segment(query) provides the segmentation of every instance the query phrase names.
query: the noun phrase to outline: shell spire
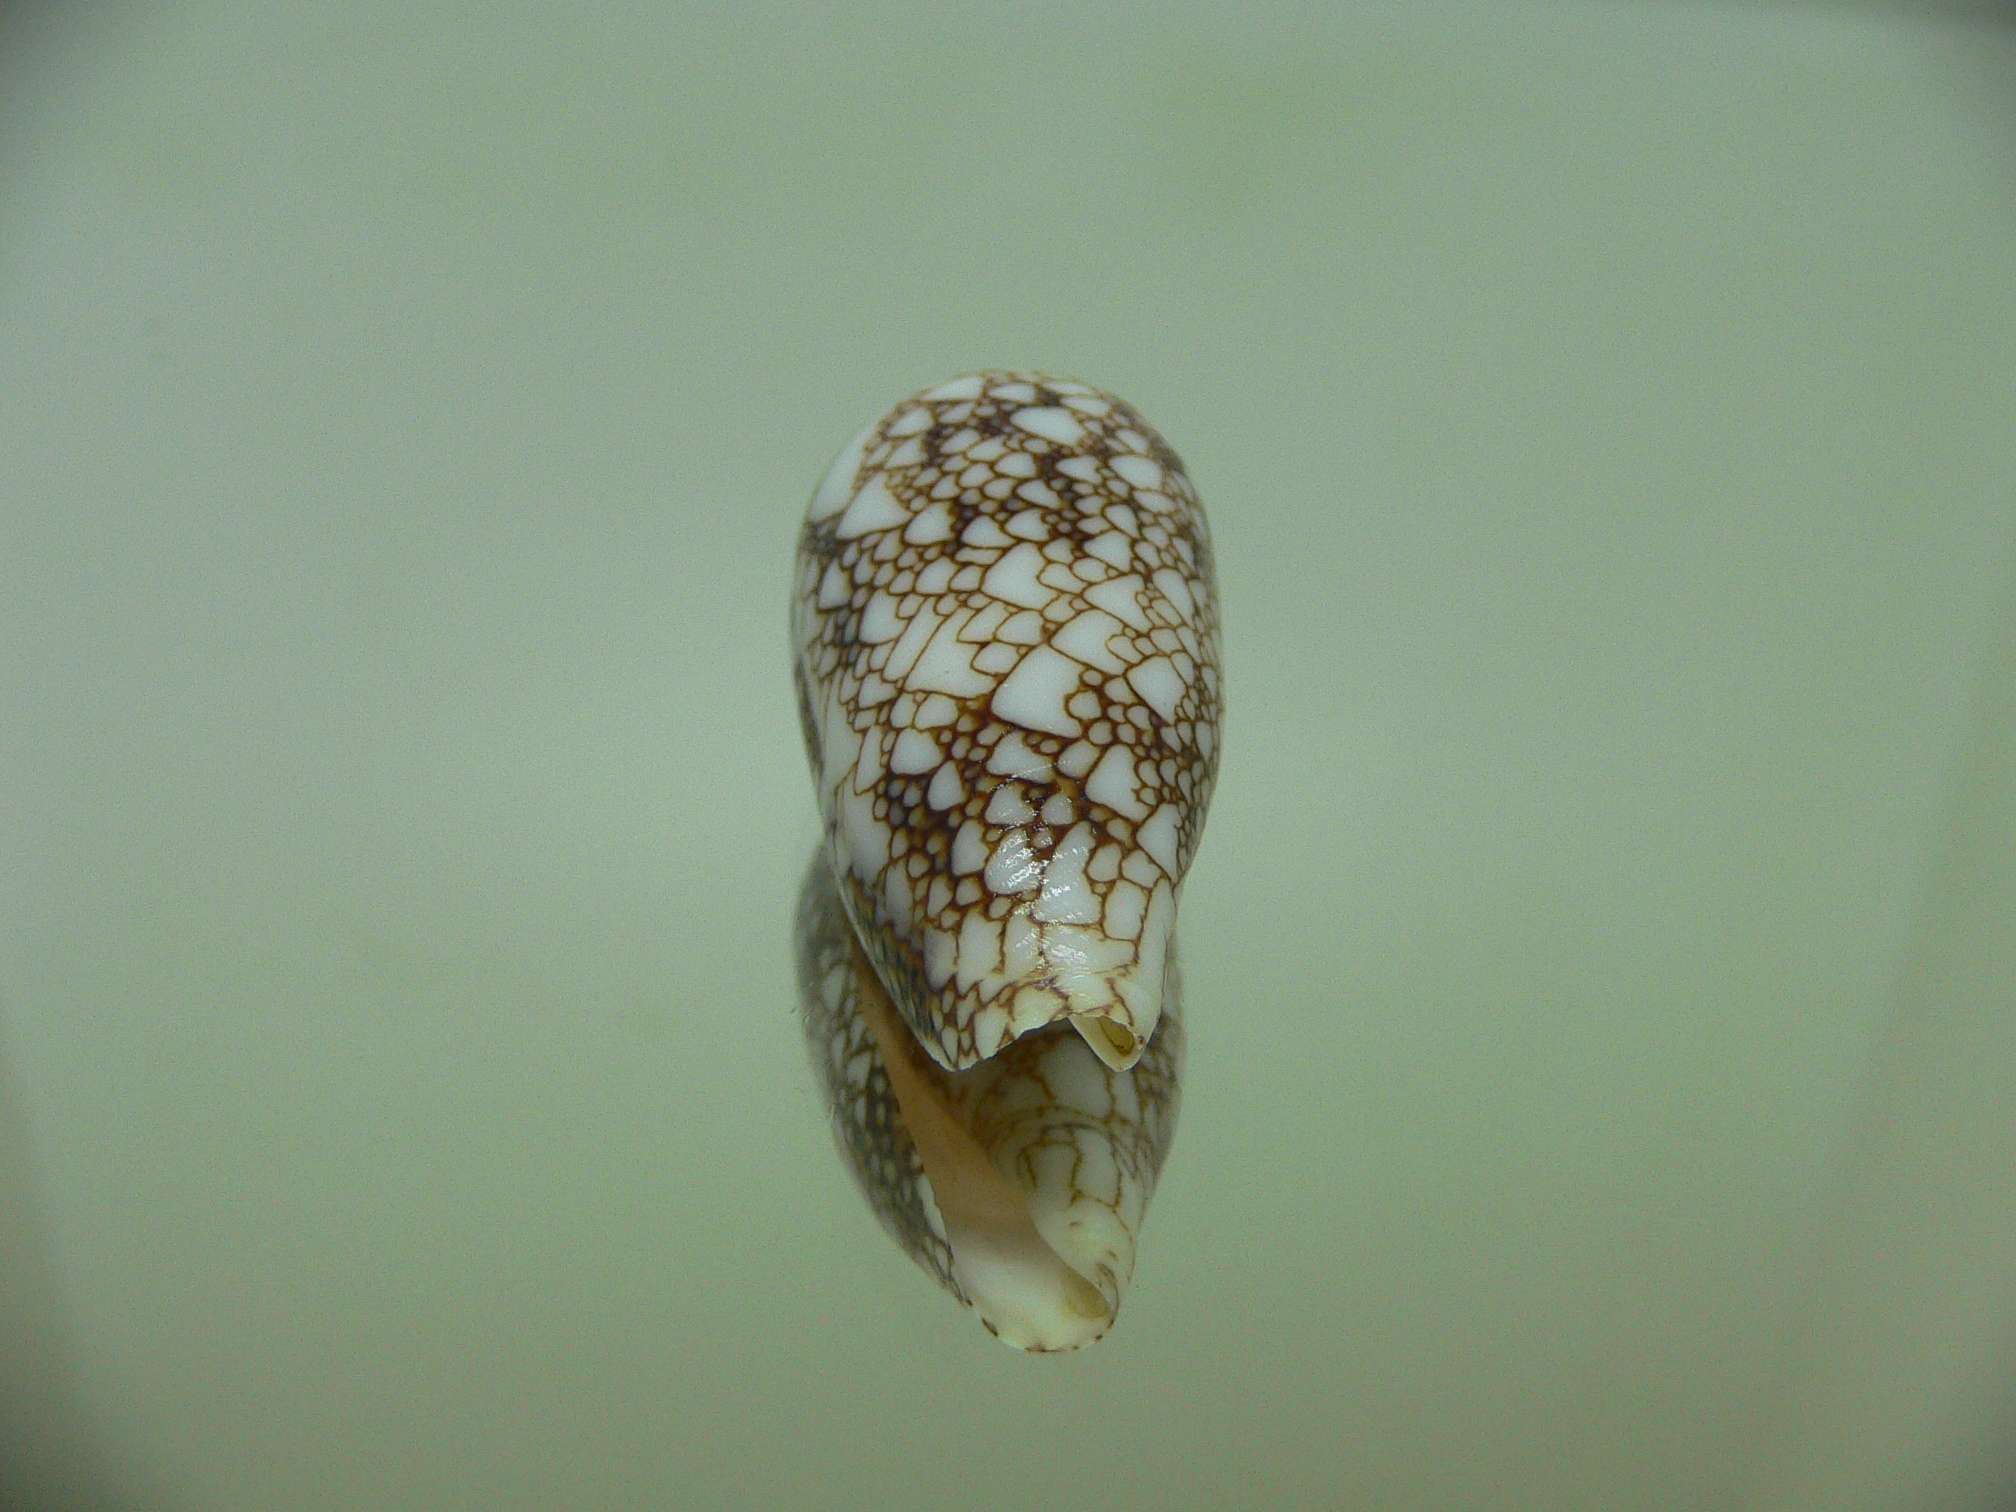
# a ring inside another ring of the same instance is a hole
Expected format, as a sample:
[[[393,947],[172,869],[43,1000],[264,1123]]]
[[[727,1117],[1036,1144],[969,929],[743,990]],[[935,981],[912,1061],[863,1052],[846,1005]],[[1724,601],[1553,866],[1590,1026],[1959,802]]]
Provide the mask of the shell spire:
[[[799,543],[792,629],[799,704],[838,898],[896,1011],[938,1066],[959,1071],[1064,1018],[1107,1067],[1124,1071],[1140,1058],[1162,1016],[1180,888],[1201,832],[1217,765],[1221,708],[1217,602],[1208,524],[1179,456],[1129,405],[1085,384],[1023,372],[993,371],[956,378],[901,403],[843,447],[812,499]]]

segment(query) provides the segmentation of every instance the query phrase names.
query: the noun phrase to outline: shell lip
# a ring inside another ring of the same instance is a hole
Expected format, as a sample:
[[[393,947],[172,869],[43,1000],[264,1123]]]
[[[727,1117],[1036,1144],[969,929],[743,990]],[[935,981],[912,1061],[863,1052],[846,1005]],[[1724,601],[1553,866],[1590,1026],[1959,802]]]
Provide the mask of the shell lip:
[[[1071,1015],[1069,1022],[1099,1059],[1114,1071],[1128,1071],[1138,1062],[1146,1047],[1146,1042],[1128,1026],[1103,1013]]]

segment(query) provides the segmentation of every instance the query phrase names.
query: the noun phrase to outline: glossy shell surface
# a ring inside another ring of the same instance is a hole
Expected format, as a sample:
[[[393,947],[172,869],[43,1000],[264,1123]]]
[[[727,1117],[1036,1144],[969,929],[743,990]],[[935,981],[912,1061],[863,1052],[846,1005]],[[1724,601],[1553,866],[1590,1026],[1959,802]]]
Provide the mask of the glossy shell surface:
[[[1221,706],[1217,605],[1208,522],[1178,455],[1128,404],[1084,384],[1016,371],[962,376],[906,400],[856,436],[835,460],[811,501],[798,549],[792,634],[800,708],[839,899],[901,1019],[940,1067],[969,1068],[1029,1031],[1067,1019],[1106,1065],[1123,1070],[1140,1056],[1161,1014],[1181,884],[1200,836],[1218,761]]]

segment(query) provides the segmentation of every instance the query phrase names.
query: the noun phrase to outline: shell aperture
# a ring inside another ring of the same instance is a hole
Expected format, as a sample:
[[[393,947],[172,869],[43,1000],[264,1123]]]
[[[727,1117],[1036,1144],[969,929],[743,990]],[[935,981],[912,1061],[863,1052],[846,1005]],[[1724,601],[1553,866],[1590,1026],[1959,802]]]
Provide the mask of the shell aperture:
[[[1077,382],[1000,370],[957,378],[906,400],[844,447],[814,495],[800,539],[792,621],[798,703],[824,829],[802,889],[796,931],[803,1026],[843,1157],[890,1236],[1007,1343],[1035,1352],[1078,1348],[1108,1330],[1130,1276],[1145,1205],[1173,1137],[1183,1041],[1174,925],[1182,881],[1200,835],[1219,753],[1218,621],[1208,525],[1177,454],[1124,402]]]

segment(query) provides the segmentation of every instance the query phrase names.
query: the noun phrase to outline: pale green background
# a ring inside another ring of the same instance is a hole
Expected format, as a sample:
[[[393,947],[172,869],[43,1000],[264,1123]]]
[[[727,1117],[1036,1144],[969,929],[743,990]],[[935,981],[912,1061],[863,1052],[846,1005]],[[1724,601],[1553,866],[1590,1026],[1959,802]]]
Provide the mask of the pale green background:
[[[2010,854],[2016,639],[1987,655],[2016,562],[2016,132],[2007,33],[1925,17],[1702,6],[486,6],[426,15],[218,0],[12,26],[0,86],[0,1178],[11,1432],[116,1509],[965,1508],[1653,1509],[1936,1504],[1991,1483],[2013,1353],[2007,1111]],[[905,392],[982,365],[1036,366],[1121,392],[1184,452],[1214,518],[1227,628],[1228,731],[1219,797],[1183,909],[1192,1044],[1182,1127],[1116,1334],[1064,1362],[1012,1356],[927,1283],[878,1233],[831,1150],[793,1019],[787,920],[815,820],[787,684],[783,600],[801,504],[841,441]],[[1953,1119],[1910,1146],[1913,1108]]]

